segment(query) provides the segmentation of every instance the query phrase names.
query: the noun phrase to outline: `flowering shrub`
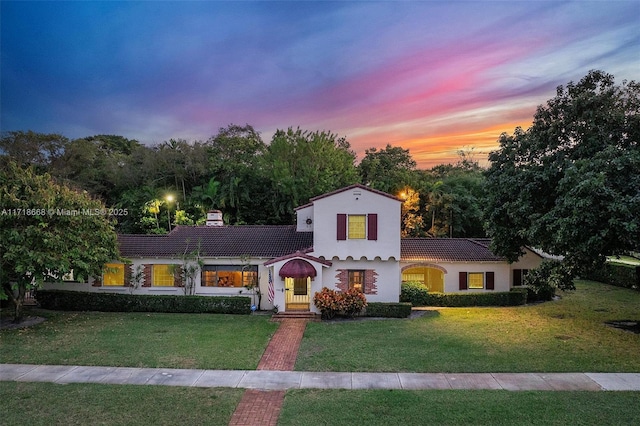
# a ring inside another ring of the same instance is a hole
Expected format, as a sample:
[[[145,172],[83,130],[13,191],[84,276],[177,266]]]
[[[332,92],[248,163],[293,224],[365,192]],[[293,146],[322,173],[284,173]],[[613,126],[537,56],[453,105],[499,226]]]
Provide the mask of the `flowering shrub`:
[[[337,314],[341,314],[352,317],[361,312],[367,305],[366,299],[363,293],[357,290],[350,290],[345,293],[335,291],[324,287],[321,291],[314,294],[314,303],[321,312],[323,319],[332,319]]]
[[[354,289],[353,289],[341,294],[343,299],[342,308],[344,314],[350,317],[353,317],[361,312],[367,305],[366,297],[362,292]]]
[[[323,287],[321,291],[314,294],[314,303],[321,313],[323,319],[332,319],[336,314],[342,310],[342,299],[341,294],[333,290]]]

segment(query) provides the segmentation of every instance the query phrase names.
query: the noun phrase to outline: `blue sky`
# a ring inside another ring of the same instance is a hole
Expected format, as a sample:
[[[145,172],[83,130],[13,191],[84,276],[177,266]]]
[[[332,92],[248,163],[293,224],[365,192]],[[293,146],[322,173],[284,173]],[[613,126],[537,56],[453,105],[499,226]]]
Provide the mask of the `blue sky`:
[[[474,146],[481,155],[496,147],[499,134],[530,125],[536,106],[554,96],[556,86],[578,80],[593,68],[613,73],[617,81],[640,79],[640,1],[528,1],[290,2],[89,1],[61,2],[1,1],[0,130],[26,130],[61,133],[70,138],[113,133],[151,144],[174,138],[204,141],[228,124],[252,124],[268,143],[274,131],[291,126],[311,130],[327,130],[347,138],[360,156],[368,147],[383,147],[388,143],[409,149],[421,168],[455,160],[457,149]]]

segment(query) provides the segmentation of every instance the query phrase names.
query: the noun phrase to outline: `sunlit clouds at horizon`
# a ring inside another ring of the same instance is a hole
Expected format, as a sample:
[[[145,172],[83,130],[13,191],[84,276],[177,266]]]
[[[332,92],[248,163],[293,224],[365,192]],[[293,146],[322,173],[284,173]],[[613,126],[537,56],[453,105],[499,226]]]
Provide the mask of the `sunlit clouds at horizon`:
[[[421,169],[456,160],[456,151],[471,148],[481,157],[497,147],[497,139],[502,132],[512,133],[516,126],[529,127],[537,106],[554,96],[556,87],[578,80],[593,68],[612,73],[618,82],[640,78],[640,1],[592,2],[431,1],[414,2],[1,2],[0,129],[61,133],[70,138],[115,133],[150,145],[174,138],[204,141],[229,124],[251,124],[268,144],[275,130],[296,127],[312,131],[325,130],[346,138],[360,157],[371,147],[383,148],[388,144],[408,148]]]

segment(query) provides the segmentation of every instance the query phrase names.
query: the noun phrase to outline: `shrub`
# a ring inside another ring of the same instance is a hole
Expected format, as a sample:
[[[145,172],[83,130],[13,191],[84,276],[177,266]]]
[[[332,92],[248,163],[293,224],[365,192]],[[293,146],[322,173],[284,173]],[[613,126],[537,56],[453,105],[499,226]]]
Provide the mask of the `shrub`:
[[[527,290],[523,288],[521,289],[514,289],[508,292],[457,293],[446,293],[426,292],[426,287],[418,283],[407,282],[402,284],[401,297],[401,302],[409,302],[414,306],[431,306],[454,307],[487,306],[513,306],[524,305],[527,301]]]
[[[180,313],[213,313],[236,314],[250,314],[250,308],[251,302],[250,298],[237,296],[230,297],[214,296],[153,295],[137,295],[114,293],[97,293],[56,290],[39,290],[36,295],[36,299],[42,308],[56,310],[85,311],[120,312],[157,312]]]
[[[626,265],[611,263],[607,263],[604,267],[587,275],[585,278],[617,286],[631,289],[640,290],[640,266]]]
[[[402,282],[401,289],[400,302],[408,302],[415,306],[427,306],[430,298],[428,288],[421,282],[415,281]]]
[[[524,283],[528,291],[528,301],[545,301],[550,300],[554,297],[556,289],[567,290],[574,290],[575,287],[573,283],[572,274],[568,271],[566,266],[560,262],[546,260],[541,263],[539,267],[531,270],[524,276]]]
[[[368,317],[402,318],[407,318],[411,313],[412,303],[391,303],[369,302],[362,315]]]
[[[315,305],[320,311],[323,319],[332,319],[336,314],[342,310],[342,299],[337,291],[323,287],[321,291],[314,294],[313,300]]]
[[[355,316],[363,310],[367,305],[365,294],[357,290],[350,290],[345,293],[339,292],[323,287],[321,291],[314,294],[314,303],[321,313],[323,319],[332,319],[335,315],[340,314],[351,317]]]
[[[342,298],[342,313],[347,316],[352,317],[362,312],[363,309],[367,307],[367,303],[365,295],[360,291],[353,289],[341,294]]]

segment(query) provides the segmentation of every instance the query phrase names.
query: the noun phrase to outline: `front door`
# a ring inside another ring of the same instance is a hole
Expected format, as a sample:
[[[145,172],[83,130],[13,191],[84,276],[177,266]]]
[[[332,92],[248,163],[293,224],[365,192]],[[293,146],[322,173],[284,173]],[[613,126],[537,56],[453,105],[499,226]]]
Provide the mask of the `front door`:
[[[293,311],[297,310],[302,311],[310,311],[310,287],[311,281],[310,277],[302,278],[295,278],[287,277],[285,280],[285,311]]]

